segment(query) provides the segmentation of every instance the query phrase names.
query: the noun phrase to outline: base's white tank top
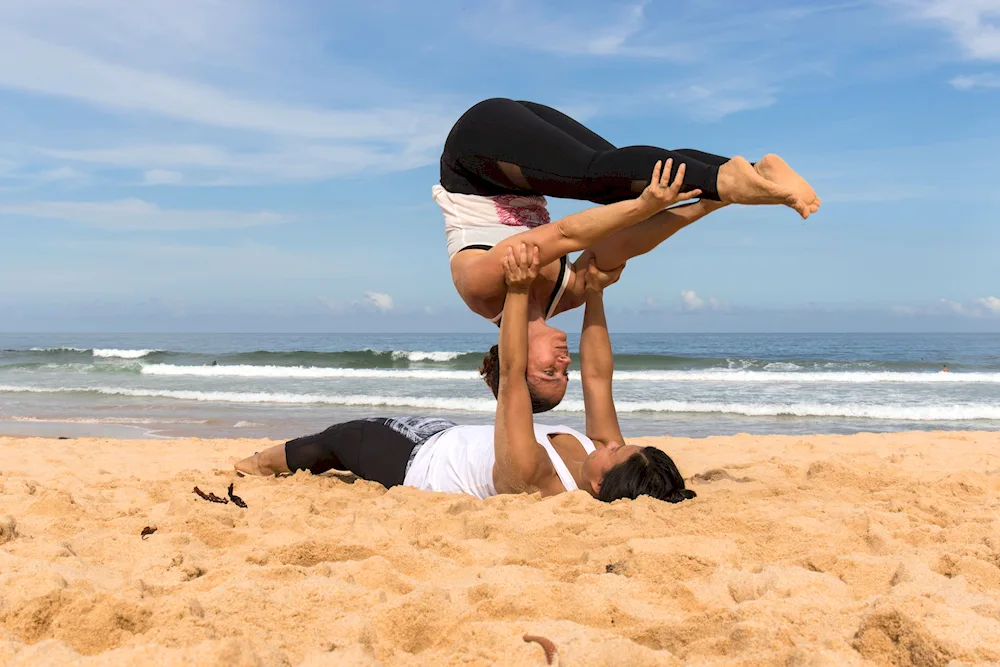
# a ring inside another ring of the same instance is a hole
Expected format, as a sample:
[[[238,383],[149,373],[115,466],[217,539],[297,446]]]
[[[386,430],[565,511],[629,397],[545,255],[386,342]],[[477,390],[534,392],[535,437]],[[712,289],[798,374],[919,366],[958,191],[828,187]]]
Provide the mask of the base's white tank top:
[[[494,425],[457,426],[438,433],[419,447],[405,475],[403,485],[432,491],[468,494],[483,499],[497,494],[493,481],[493,469],[495,462],[494,439]],[[568,468],[549,440],[549,435],[558,433],[573,435],[589,454],[596,450],[593,441],[570,427],[534,424],[535,440],[544,448],[566,490],[572,491],[578,488]]]

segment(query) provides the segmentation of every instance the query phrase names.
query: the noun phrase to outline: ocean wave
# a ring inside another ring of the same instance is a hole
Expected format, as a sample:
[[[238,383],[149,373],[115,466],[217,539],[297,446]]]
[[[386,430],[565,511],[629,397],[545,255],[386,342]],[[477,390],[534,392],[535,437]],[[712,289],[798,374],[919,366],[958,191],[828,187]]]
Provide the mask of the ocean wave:
[[[195,366],[216,363],[225,365],[376,369],[428,369],[473,371],[480,365],[483,351],[436,350],[382,350],[362,349],[331,351],[270,351],[266,350],[218,352],[175,351],[160,349],[138,349],[84,348],[67,346],[0,350],[0,358],[23,357],[27,360],[64,362],[71,359],[113,363],[122,359]],[[952,373],[940,374],[941,364],[921,361],[798,359],[763,359],[751,357],[709,357],[625,353],[613,355],[618,379],[629,378],[624,373],[685,373],[684,377],[664,375],[663,379],[696,380],[698,373],[716,374],[735,373],[728,381],[738,381],[739,373],[772,375],[774,381],[784,381],[786,375],[792,375],[800,381],[859,382],[858,377],[877,376],[877,381],[977,381],[1000,382],[1000,365],[986,360],[965,368],[952,365]],[[977,373],[994,378],[974,380]],[[837,373],[846,373],[845,379],[838,379]],[[657,379],[638,375],[635,379]],[[926,380],[930,376],[940,380]]]
[[[392,351],[390,356],[394,359],[403,359],[415,362],[427,361],[438,362],[445,362],[454,360],[465,354],[460,352],[438,351],[425,352],[423,351]]]
[[[764,365],[763,370],[768,371],[792,371],[801,370],[803,366],[789,362],[771,362]]]
[[[617,371],[614,376],[615,381],[641,382],[770,383],[834,383],[845,384],[906,383],[977,383],[1000,384],[1000,373],[909,373],[887,372],[834,372],[816,373],[802,372],[730,371],[720,369],[705,371]],[[224,377],[317,379],[330,378],[407,380],[480,380],[478,372],[470,370],[339,368],[307,366],[266,366],[244,365],[191,366],[164,364],[146,364],[140,367],[140,372],[145,375]],[[570,378],[576,381],[581,379],[580,371],[570,371]]]
[[[49,348],[33,347],[26,351],[40,353],[63,353],[67,352],[80,353],[89,353],[96,358],[109,358],[138,359],[152,354],[165,352],[160,349],[124,349],[102,348],[82,348],[65,346],[63,347],[53,347]]]
[[[986,404],[915,406],[868,405],[856,403],[839,404],[823,403],[774,404],[752,404],[670,401],[651,401],[647,402],[616,402],[616,408],[619,413],[653,412],[658,413],[691,413],[724,414],[765,417],[832,417],[898,421],[961,421],[1000,420],[1000,406]],[[583,411],[583,401],[564,401],[556,410]]]
[[[766,403],[762,404],[668,401],[623,401],[616,403],[618,413],[685,413],[724,414],[766,417],[832,417],[900,421],[961,421],[1000,420],[1000,406],[992,404],[969,404],[917,406],[815,403]],[[210,402],[260,404],[333,405],[348,407],[383,407],[491,413],[496,410],[494,399],[365,395],[310,394],[255,392],[178,390],[158,390],[119,388],[60,387],[54,388],[0,385],[0,392],[43,393],[93,393],[107,395],[171,399]],[[561,412],[583,412],[584,405],[582,400],[566,399],[555,410]]]
[[[0,392],[49,394],[68,393],[92,393],[106,395],[159,398],[212,402],[245,403],[263,403],[309,405],[318,404],[349,406],[393,407],[484,412],[494,412],[496,402],[492,399],[355,395],[339,395],[254,392],[180,390],[156,390],[103,387],[35,387],[0,385]]]
[[[99,358],[111,358],[134,359],[142,358],[151,354],[163,352],[163,350],[155,349],[94,349],[92,352],[93,356]]]
[[[211,366],[184,366],[165,364],[148,364],[142,366],[140,372],[145,375],[216,377],[253,377],[309,379],[332,378],[420,379],[429,380],[455,380],[478,379],[478,373],[473,371],[418,369],[368,369],[286,366],[225,365]]]
[[[143,375],[248,378],[301,379],[368,379],[446,381],[479,381],[478,371],[472,369],[403,367],[350,367],[306,365],[246,364],[191,365],[149,362],[137,355],[141,352],[152,353],[156,350],[117,350],[114,352],[131,352],[134,357],[113,357],[113,362],[26,363],[0,366],[0,370],[23,371],[43,370],[47,372],[98,373],[139,373]],[[618,382],[680,383],[773,384],[950,384],[1000,384],[1000,372],[952,372],[844,371],[735,370],[717,368],[696,370],[617,370],[613,377]],[[570,371],[570,378],[578,383],[581,378],[580,371]]]
[[[43,423],[49,422],[54,423],[106,424],[111,425],[146,425],[169,424],[185,425],[208,424],[209,420],[177,419],[171,419],[115,417],[90,418],[60,417],[10,416],[0,415],[0,421]]]
[[[859,371],[803,372],[728,370],[719,369],[699,371],[616,371],[613,378],[617,381],[679,382],[773,383],[840,383],[861,384],[884,383],[1000,383],[1000,373],[990,372],[945,373],[937,372],[903,372],[881,371],[867,372]]]

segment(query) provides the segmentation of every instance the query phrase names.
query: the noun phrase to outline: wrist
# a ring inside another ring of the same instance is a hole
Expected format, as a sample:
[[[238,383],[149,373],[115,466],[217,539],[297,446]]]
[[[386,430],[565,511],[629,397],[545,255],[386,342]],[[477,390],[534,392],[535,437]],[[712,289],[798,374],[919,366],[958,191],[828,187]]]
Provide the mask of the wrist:
[[[527,295],[529,292],[529,286],[515,286],[507,285],[507,295]]]
[[[633,207],[630,211],[631,216],[637,217],[638,219],[643,220],[659,212],[666,207],[641,195],[638,198],[631,200]]]

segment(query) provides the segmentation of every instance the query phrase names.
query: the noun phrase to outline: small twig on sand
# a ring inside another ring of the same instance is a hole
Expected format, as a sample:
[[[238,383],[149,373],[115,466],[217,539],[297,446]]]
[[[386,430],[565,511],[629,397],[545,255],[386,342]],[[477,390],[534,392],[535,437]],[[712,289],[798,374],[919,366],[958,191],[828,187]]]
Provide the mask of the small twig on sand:
[[[210,491],[207,495],[203,492],[195,485],[193,492],[203,499],[207,500],[211,502],[223,504],[228,504],[229,500],[222,498],[220,498]]]
[[[523,637],[523,641],[527,643],[534,642],[539,644],[543,649],[545,653],[547,664],[552,665],[557,652],[557,648],[553,642],[547,638],[539,636],[525,634]]]
[[[238,496],[234,495],[234,485],[232,482],[227,489],[229,499],[237,506],[241,508],[247,508],[247,504]]]

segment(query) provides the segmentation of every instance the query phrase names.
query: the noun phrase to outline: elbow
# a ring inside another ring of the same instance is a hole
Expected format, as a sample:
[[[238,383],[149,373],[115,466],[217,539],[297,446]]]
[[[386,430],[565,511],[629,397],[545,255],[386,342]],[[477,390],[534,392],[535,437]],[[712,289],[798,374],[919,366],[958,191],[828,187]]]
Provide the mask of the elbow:
[[[558,235],[559,240],[565,244],[570,244],[574,246],[578,246],[578,249],[583,249],[591,245],[582,237],[580,225],[575,223],[572,216],[558,220],[553,224]]]

